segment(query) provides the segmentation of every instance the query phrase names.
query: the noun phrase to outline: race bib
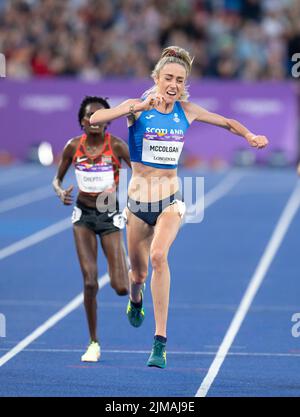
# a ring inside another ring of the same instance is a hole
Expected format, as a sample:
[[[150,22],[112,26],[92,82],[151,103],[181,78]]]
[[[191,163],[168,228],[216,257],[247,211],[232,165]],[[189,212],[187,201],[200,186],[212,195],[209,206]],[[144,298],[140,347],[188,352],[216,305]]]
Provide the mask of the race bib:
[[[94,166],[90,168],[83,166],[77,165],[75,170],[78,186],[81,191],[89,193],[99,193],[110,188],[114,186],[114,174],[112,165],[106,166]]]
[[[71,220],[73,224],[80,220],[82,214],[82,210],[76,206],[75,206],[73,210]]]
[[[183,141],[183,137],[179,136],[176,136],[177,139],[170,135],[166,136],[162,139],[158,140],[157,135],[148,135],[146,134],[143,139],[142,161],[151,163],[162,164],[177,165],[181,154],[184,142]]]
[[[123,229],[125,226],[126,222],[124,217],[123,214],[115,214],[113,218],[113,222],[114,226],[120,229]]]

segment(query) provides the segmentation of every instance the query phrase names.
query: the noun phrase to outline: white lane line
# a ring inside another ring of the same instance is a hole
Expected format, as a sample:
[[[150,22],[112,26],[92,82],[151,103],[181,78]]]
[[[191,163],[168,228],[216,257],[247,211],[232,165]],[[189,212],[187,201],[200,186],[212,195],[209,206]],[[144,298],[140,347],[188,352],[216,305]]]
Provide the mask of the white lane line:
[[[71,216],[68,217],[41,230],[2,249],[0,249],[0,261],[9,256],[13,255],[18,252],[34,245],[67,229],[72,227]]]
[[[21,207],[25,205],[33,203],[52,196],[56,196],[52,187],[50,185],[41,187],[35,189],[4,200],[0,201],[0,213],[3,213],[13,209]]]
[[[243,174],[239,172],[232,172],[227,175],[223,181],[211,190],[205,195],[205,207],[206,209],[220,199],[226,195],[240,180],[243,176]]]
[[[300,357],[300,353],[288,353],[266,352],[229,352],[227,356],[252,357],[264,357],[269,358],[277,357],[292,358],[296,358]],[[22,351],[30,353],[78,353],[82,352],[82,349],[71,349],[49,348],[26,348]],[[214,356],[216,353],[216,351],[168,351],[168,355],[203,356]],[[102,353],[125,354],[149,354],[149,350],[129,350],[107,349],[101,349]],[[4,348],[0,348],[0,351],[8,351],[9,349]]]
[[[13,348],[8,352],[0,358],[0,367],[2,366],[24,349],[35,340],[38,338],[57,323],[81,305],[83,301],[83,293],[80,293],[63,308],[56,313],[52,316],[34,331],[29,335],[21,341]],[[98,279],[99,285],[99,290],[105,286],[110,280],[107,273]]]
[[[204,205],[203,202],[203,196],[200,196],[196,202],[187,208],[187,214],[190,213],[196,212],[199,210],[195,209],[204,206],[201,210],[206,209],[212,205],[231,191],[236,184],[240,181],[243,176],[243,174],[239,172],[234,171],[227,174],[225,178],[215,187],[209,191],[204,195]],[[194,223],[196,219],[202,219],[204,214],[200,209],[200,213],[193,215],[184,218],[182,225],[182,227],[187,223],[186,218],[189,222],[193,221]]]
[[[10,256],[18,252],[34,245],[42,241],[63,231],[71,227],[72,223],[70,217],[64,219],[31,235],[4,248],[0,250],[0,260],[2,260],[9,256]]]
[[[298,183],[290,197],[283,211],[265,250],[253,275],[231,323],[219,348],[215,358],[210,367],[208,372],[198,390],[195,396],[198,397],[204,397],[206,396],[220,369],[237,334],[257,292],[260,287],[267,272],[277,252],[300,205],[300,183]]]
[[[62,307],[65,303],[65,301],[46,300],[24,300],[0,299],[0,307],[8,306],[11,307],[26,307],[30,308],[35,307],[42,307],[46,308],[53,307]],[[171,303],[168,308],[175,310],[207,310],[233,312],[237,310],[238,305],[224,304],[203,304]],[[250,307],[249,312],[254,313],[266,313],[288,312],[293,313],[299,310],[299,305],[287,305],[283,306],[271,305],[258,305]],[[124,304],[116,301],[107,302],[101,301],[101,309],[124,309]],[[147,309],[151,309],[154,307],[151,301],[144,304]]]
[[[28,168],[17,167],[12,173],[10,172],[4,172],[3,170],[2,177],[1,179],[0,177],[0,185],[4,185],[9,184],[13,182],[19,181],[23,181],[24,178],[27,178],[35,175],[41,172],[39,169],[28,170]]]

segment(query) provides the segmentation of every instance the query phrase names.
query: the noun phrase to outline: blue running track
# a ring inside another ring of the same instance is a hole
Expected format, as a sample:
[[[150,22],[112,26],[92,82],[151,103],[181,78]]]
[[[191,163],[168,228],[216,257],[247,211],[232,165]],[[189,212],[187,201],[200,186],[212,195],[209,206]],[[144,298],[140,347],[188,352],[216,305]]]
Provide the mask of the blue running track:
[[[298,180],[293,170],[258,169],[205,172],[181,171],[181,175],[205,176],[205,194],[222,191],[206,208],[203,222],[184,224],[170,252],[169,259],[172,279],[168,328],[168,365],[165,370],[145,367],[152,344],[154,325],[150,287],[148,283],[145,298],[146,320],[140,329],[131,328],[125,314],[127,298],[117,296],[108,284],[103,286],[98,295],[99,332],[102,350],[101,362],[94,364],[80,363],[80,357],[89,341],[84,310],[81,304],[1,365],[1,360],[17,345],[82,292],[82,280],[73,240],[71,223],[47,236],[47,228],[71,216],[72,208],[63,206],[54,194],[47,191],[54,175],[54,168],[43,168],[36,165],[21,165],[0,169],[0,313],[6,317],[6,337],[0,337],[0,396],[9,396],[194,397],[206,377],[250,282],[264,254],[278,222],[293,192],[300,193]],[[300,265],[299,250],[300,212],[297,208],[266,271],[250,306],[240,324],[239,329],[205,395],[213,397],[224,396],[300,396],[300,337],[292,336],[292,316],[300,311]],[[41,231],[40,240],[33,244],[30,238],[24,248],[13,245]],[[106,263],[100,251],[99,262],[99,278],[106,274]],[[33,191],[45,187],[44,198],[34,199]],[[72,184],[74,179],[70,174],[64,185]],[[236,178],[229,188],[225,188],[229,178]]]

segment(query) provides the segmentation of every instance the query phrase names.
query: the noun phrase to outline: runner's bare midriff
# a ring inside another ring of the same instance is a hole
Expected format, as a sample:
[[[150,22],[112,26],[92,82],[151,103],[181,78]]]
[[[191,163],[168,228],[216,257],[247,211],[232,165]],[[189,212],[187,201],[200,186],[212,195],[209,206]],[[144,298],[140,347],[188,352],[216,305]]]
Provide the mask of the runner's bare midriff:
[[[129,197],[137,201],[144,202],[150,202],[162,200],[177,192],[179,188],[179,184],[177,174],[177,169],[160,169],[151,167],[138,162],[132,162],[132,176],[129,184],[128,193]]]

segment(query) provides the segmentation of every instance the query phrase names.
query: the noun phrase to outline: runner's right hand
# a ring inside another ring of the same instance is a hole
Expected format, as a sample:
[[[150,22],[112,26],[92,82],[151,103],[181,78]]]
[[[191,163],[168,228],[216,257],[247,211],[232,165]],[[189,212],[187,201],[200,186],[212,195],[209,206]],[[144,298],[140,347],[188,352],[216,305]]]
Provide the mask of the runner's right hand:
[[[142,103],[142,110],[150,110],[157,106],[163,102],[163,100],[165,100],[162,94],[150,93],[147,97]]]
[[[60,200],[62,201],[64,205],[72,205],[73,201],[73,197],[71,193],[74,187],[75,186],[71,185],[65,190],[62,189],[62,190],[59,195]]]

